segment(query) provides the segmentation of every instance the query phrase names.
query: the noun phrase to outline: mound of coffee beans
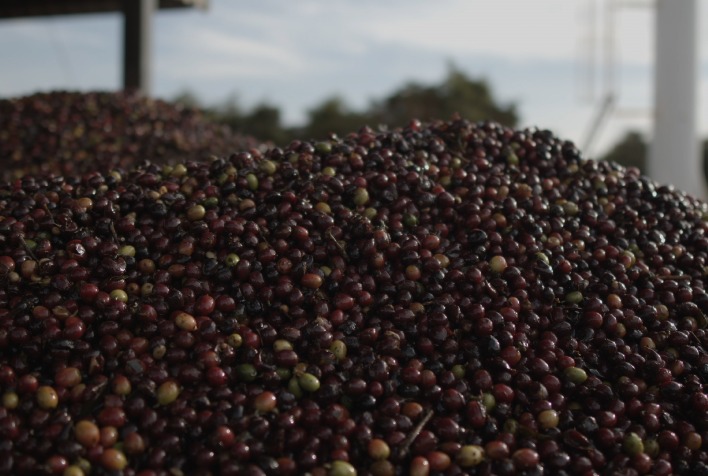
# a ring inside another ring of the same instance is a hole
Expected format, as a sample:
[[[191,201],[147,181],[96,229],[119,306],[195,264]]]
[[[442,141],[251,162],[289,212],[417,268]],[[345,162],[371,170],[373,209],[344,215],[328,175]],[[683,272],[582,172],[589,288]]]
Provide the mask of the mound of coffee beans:
[[[69,175],[25,176],[0,188],[0,473],[18,475],[373,475],[708,475],[708,347],[707,312],[708,207],[699,200],[613,164],[583,159],[575,146],[541,130],[513,130],[497,125],[456,119],[381,131],[364,128],[347,136],[196,161]]]
[[[247,150],[258,145],[254,139],[233,134],[228,128],[211,122],[199,111],[160,100],[145,98],[133,92],[98,92],[84,93],[59,91],[0,101],[0,163],[2,170],[0,177],[11,179],[27,174],[48,173],[68,175],[93,171],[107,172],[116,167],[129,167],[145,159],[160,163],[171,163],[229,153],[235,150]]]

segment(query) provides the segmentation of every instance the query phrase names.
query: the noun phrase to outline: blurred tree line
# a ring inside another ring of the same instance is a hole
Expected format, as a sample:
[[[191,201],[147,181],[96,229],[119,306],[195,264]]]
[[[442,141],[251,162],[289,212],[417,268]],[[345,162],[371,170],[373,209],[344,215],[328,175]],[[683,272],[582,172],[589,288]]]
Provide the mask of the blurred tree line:
[[[496,100],[487,81],[470,78],[452,64],[445,79],[440,84],[426,85],[413,82],[405,85],[382,99],[372,101],[368,107],[361,111],[351,108],[342,97],[336,96],[328,98],[308,111],[306,124],[296,127],[288,127],[283,124],[280,109],[270,103],[261,103],[248,110],[243,110],[235,96],[231,96],[223,103],[217,106],[203,106],[194,94],[186,91],[173,99],[177,102],[202,109],[213,119],[230,126],[234,131],[278,144],[286,144],[295,138],[322,139],[333,133],[341,136],[360,129],[364,125],[375,127],[382,123],[393,127],[406,125],[412,118],[426,120],[451,117],[456,113],[470,120],[493,120],[509,126],[515,126],[519,120],[515,104],[503,105]]]
[[[428,85],[412,82],[405,85],[382,99],[373,100],[365,110],[354,110],[339,96],[329,97],[308,111],[306,123],[300,126],[290,127],[284,125],[279,107],[268,103],[261,103],[246,111],[241,107],[236,96],[232,96],[218,106],[203,106],[194,94],[185,91],[174,100],[189,106],[201,108],[214,120],[228,125],[237,132],[277,144],[284,145],[296,138],[321,139],[332,133],[342,136],[366,125],[374,127],[384,124],[394,127],[407,125],[411,118],[426,120],[441,118],[446,119],[456,114],[473,121],[482,120],[493,120],[512,127],[518,124],[518,112],[515,104],[501,104],[494,96],[490,85],[484,80],[470,78],[454,65],[450,65],[446,77],[438,84]],[[597,158],[603,160],[611,160],[626,166],[635,166],[645,173],[648,144],[644,136],[636,131],[629,131],[603,156]],[[708,139],[702,145],[705,175],[708,181]]]
[[[628,131],[601,159],[614,161],[625,166],[633,166],[639,168],[643,173],[647,173],[647,156],[649,149],[649,143],[642,133],[635,131]],[[704,140],[701,145],[701,149],[703,162],[703,172],[708,182],[708,140]]]

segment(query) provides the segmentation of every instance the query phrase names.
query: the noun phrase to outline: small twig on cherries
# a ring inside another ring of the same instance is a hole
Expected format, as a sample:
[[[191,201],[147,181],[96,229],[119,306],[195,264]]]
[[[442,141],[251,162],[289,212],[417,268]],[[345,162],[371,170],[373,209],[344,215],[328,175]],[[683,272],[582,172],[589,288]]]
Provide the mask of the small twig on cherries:
[[[433,410],[428,410],[419,423],[415,426],[402,443],[399,451],[398,456],[402,459],[406,457],[409,451],[411,445],[431,418],[432,418],[433,414]]]

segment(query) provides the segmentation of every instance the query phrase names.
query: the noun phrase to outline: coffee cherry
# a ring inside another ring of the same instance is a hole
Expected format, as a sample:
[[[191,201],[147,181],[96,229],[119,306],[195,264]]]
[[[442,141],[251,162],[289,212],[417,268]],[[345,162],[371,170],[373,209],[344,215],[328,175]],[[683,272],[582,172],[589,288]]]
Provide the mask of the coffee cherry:
[[[430,472],[430,463],[425,457],[421,456],[417,456],[413,458],[410,464],[409,473],[410,476],[428,476]]]
[[[100,429],[100,445],[105,448],[114,446],[118,440],[118,431],[116,427],[112,426],[105,426]]]
[[[565,375],[568,380],[576,384],[581,384],[587,380],[587,373],[583,369],[576,367],[568,367],[565,371]]]
[[[74,429],[75,438],[79,443],[88,448],[90,448],[98,444],[100,440],[100,430],[93,422],[86,420],[81,420],[76,425]]]
[[[312,273],[308,273],[303,276],[301,282],[304,287],[312,289],[317,289],[321,287],[323,282],[322,278],[318,274]]]
[[[330,350],[337,359],[341,361],[346,358],[347,354],[347,348],[346,343],[341,340],[334,340],[330,346]]]
[[[623,443],[623,448],[627,454],[633,456],[644,452],[644,445],[641,437],[633,432],[629,432],[625,437]]]
[[[56,408],[59,402],[58,394],[52,387],[48,386],[40,386],[37,391],[36,399],[39,406],[44,409],[51,409]]]
[[[333,462],[328,473],[331,476],[356,476],[357,472],[353,465],[348,462],[339,460]]]
[[[113,471],[122,471],[126,467],[128,463],[127,459],[124,454],[120,451],[114,448],[108,448],[102,453],[101,458],[101,464],[107,469]]]
[[[156,395],[157,397],[157,402],[161,405],[168,405],[174,402],[178,397],[180,393],[180,389],[178,384],[175,381],[169,380],[161,384],[157,389]]]
[[[75,367],[67,367],[58,371],[55,375],[55,381],[58,385],[62,387],[69,388],[73,387],[80,383],[82,379],[81,373],[79,369]]]
[[[110,297],[113,299],[118,300],[116,301],[127,302],[128,300],[128,296],[126,292],[124,290],[120,289],[116,289],[112,291],[111,290]]]
[[[320,387],[320,383],[319,379],[310,373],[307,372],[298,377],[298,383],[302,389],[308,392],[316,392]]]
[[[83,476],[86,474],[85,473],[81,467],[77,465],[70,465],[62,472],[62,476]]]
[[[490,459],[497,460],[503,459],[508,457],[510,452],[508,447],[506,443],[498,440],[488,442],[485,446],[485,453]]]
[[[545,429],[552,428],[556,428],[559,422],[559,415],[555,410],[549,409],[541,412],[538,416],[538,422],[541,428]]]
[[[517,470],[526,470],[531,469],[535,467],[539,464],[539,456],[537,452],[531,449],[523,448],[515,451],[512,455],[512,459]]]
[[[113,380],[113,384],[112,388],[114,393],[121,396],[126,396],[130,394],[132,390],[132,386],[129,379],[123,375],[117,375]]]
[[[132,432],[127,434],[124,438],[123,443],[123,448],[126,454],[131,455],[136,454],[140,454],[144,452],[146,448],[145,442],[142,436],[136,432]]]
[[[265,391],[255,396],[254,401],[254,406],[256,410],[262,413],[267,412],[273,411],[276,407],[277,403],[277,398],[275,394],[269,391]]]
[[[495,256],[491,258],[489,263],[490,269],[495,273],[502,273],[507,267],[507,263],[506,259],[502,256]]]
[[[175,317],[175,323],[180,329],[191,332],[197,330],[197,324],[196,320],[192,315],[185,312],[179,312]]]
[[[19,396],[14,392],[5,392],[2,397],[2,403],[3,407],[10,410],[14,409],[18,406],[19,402]]]
[[[379,460],[374,462],[369,466],[369,470],[372,476],[391,476],[395,475],[395,467],[390,461],[386,460]]]
[[[385,441],[381,439],[376,438],[371,440],[368,444],[368,453],[371,458],[375,460],[384,460],[389,458],[390,454],[390,450],[389,446]]]
[[[485,453],[483,448],[477,445],[463,445],[456,456],[456,461],[461,467],[466,468],[477,466],[485,459]]]
[[[200,220],[204,217],[206,213],[206,209],[201,205],[194,205],[187,210],[187,218],[192,221]]]

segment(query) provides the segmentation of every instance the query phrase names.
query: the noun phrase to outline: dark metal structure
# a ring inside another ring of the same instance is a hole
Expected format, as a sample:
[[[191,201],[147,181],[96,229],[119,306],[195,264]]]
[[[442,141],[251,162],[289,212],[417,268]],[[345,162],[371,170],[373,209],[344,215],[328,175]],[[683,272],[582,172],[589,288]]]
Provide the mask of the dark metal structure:
[[[198,8],[207,9],[208,0],[1,0],[0,5],[0,19],[97,13],[111,13],[122,12],[124,16],[124,38],[123,83],[124,89],[137,89],[145,94],[149,94],[151,75],[152,16],[157,9]]]

